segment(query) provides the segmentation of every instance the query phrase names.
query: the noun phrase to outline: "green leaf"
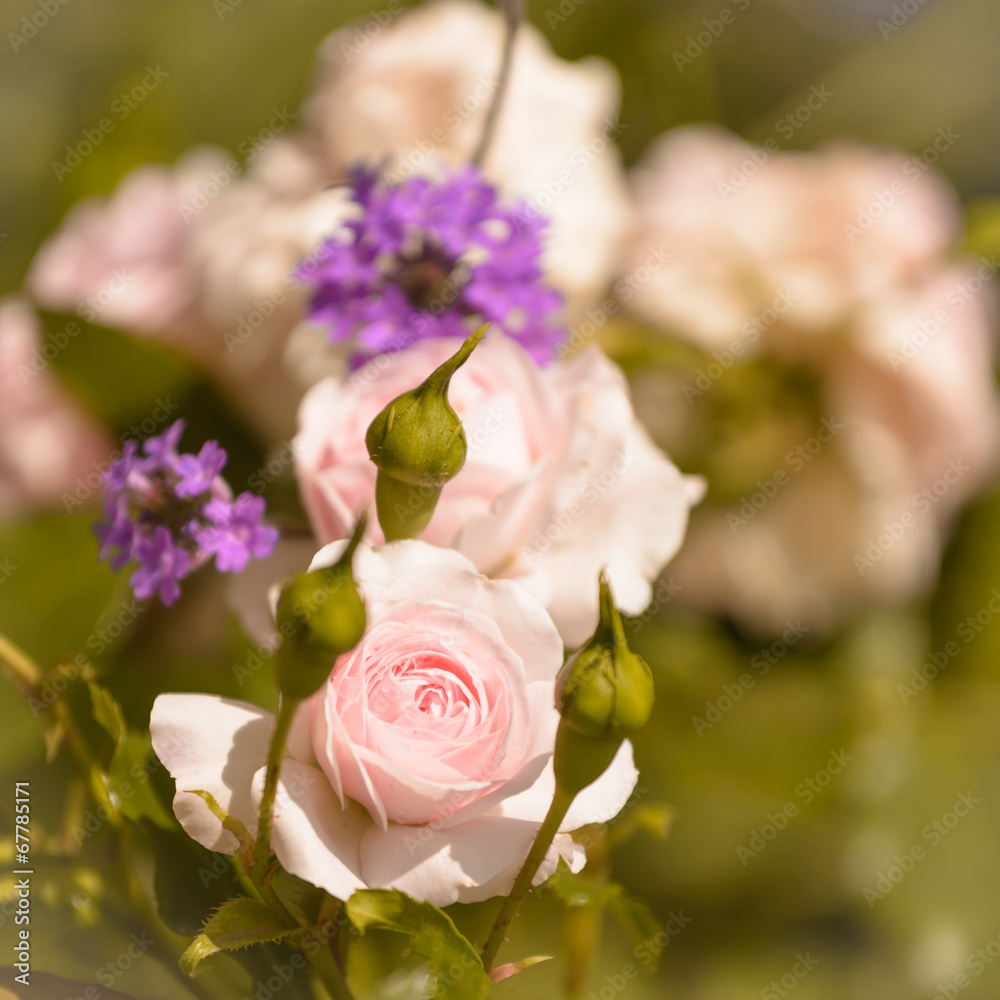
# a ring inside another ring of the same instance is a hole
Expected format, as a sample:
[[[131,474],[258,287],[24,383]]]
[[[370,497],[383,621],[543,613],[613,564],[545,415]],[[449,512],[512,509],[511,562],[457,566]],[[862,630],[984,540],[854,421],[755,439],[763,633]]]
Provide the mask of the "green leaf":
[[[184,936],[197,935],[204,922],[204,915],[223,903],[239,889],[231,860],[228,856],[209,851],[177,828],[167,832],[148,820],[141,823],[153,851],[155,866],[153,887],[159,916],[170,929]]]
[[[355,892],[346,903],[347,914],[361,935],[374,928],[403,934],[409,938],[411,951],[429,962],[433,980],[432,997],[453,1000],[477,1000],[490,994],[492,983],[485,971],[477,949],[459,932],[449,916],[432,904],[414,900],[398,890],[369,889]]]
[[[225,829],[235,836],[239,845],[236,854],[237,861],[244,872],[249,873],[253,860],[255,845],[255,841],[246,828],[241,822],[228,814],[217,802],[209,792],[202,790],[192,790],[190,794],[198,795],[205,801],[211,811],[220,821]]]
[[[149,735],[129,731],[121,706],[108,689],[93,681],[87,681],[95,718],[115,744],[115,749],[106,771],[105,780],[111,802],[122,816],[135,822],[145,818],[166,829],[175,826],[174,819],[157,795],[150,780],[152,773],[160,766],[155,760]]]
[[[198,966],[204,959],[217,952],[237,950],[254,945],[280,941],[303,935],[308,929],[301,927],[290,928],[281,924],[263,903],[244,897],[237,897],[226,902],[207,921],[199,934],[181,957],[180,967],[188,976],[194,976]]]
[[[630,896],[621,884],[593,880],[584,875],[576,875],[563,871],[558,871],[547,884],[568,907],[580,907],[594,905],[604,907],[623,929],[634,946],[645,945],[649,950],[651,940],[655,940],[661,928],[659,922],[645,904]]]
[[[607,910],[626,933],[635,949],[644,944],[649,950],[661,929],[661,925],[646,904],[634,898],[622,889],[616,897],[609,902]],[[654,949],[658,960],[660,949]]]
[[[124,738],[119,744],[109,764],[107,774],[108,784],[112,799],[121,815],[134,822],[147,818],[164,829],[174,828],[176,823],[172,814],[161,801],[150,779],[153,772],[158,765],[155,760],[149,735],[145,733],[126,732]]]
[[[565,904],[572,907],[581,907],[589,905],[608,905],[624,891],[619,884],[598,880],[579,874],[575,875],[565,870],[559,869],[546,884],[558,897]]]
[[[116,746],[120,745],[125,739],[127,728],[123,713],[119,704],[109,690],[93,681],[89,681],[88,684],[95,718],[112,740]]]
[[[666,837],[676,815],[672,808],[663,804],[650,802],[639,805],[629,810],[627,814],[614,824],[608,833],[609,846],[616,847],[625,842],[641,830],[661,839]]]
[[[45,1000],[68,997],[83,997],[95,989],[93,984],[70,980],[51,974],[32,969],[30,973],[30,985],[26,986],[16,983],[13,974],[4,977],[3,985],[0,989],[0,1000]],[[135,1000],[130,996],[101,985],[99,995],[104,1000]]]

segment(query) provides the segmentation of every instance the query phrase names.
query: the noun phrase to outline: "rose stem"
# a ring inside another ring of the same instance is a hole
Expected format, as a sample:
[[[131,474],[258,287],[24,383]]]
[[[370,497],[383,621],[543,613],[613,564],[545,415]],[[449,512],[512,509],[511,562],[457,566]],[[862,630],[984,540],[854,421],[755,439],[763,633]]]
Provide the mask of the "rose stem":
[[[326,947],[321,947],[316,954],[308,957],[313,970],[332,1000],[353,1000],[353,996],[330,950]]]
[[[260,808],[257,839],[255,846],[253,867],[261,877],[266,869],[270,851],[270,841],[273,819],[273,812],[280,767],[284,754],[292,721],[300,700],[286,697],[282,695],[280,699],[280,706],[269,750],[264,788]]]
[[[255,881],[262,881],[270,854],[270,839],[273,822],[273,813],[280,767],[284,754],[292,721],[301,699],[291,698],[281,695],[277,719],[270,746],[258,824],[258,833],[255,847],[253,867],[258,877]],[[315,973],[332,1000],[352,1000],[352,996],[341,973],[328,949],[320,948],[316,955],[309,956],[309,961]],[[277,904],[287,917],[288,912],[270,886],[266,886],[272,905]]]
[[[545,857],[576,794],[557,786],[555,795],[525,862],[514,883],[512,890],[505,900],[482,951],[482,959],[486,972],[490,971],[510,925],[516,915],[521,902],[532,883],[533,879]]]
[[[494,92],[477,146],[471,160],[474,166],[481,167],[487,154],[494,135],[510,77],[513,62],[514,46],[518,29],[523,18],[524,8],[524,0],[501,0],[505,18],[505,37],[496,88]]]
[[[115,833],[124,863],[123,870],[127,891],[132,901],[152,926],[164,923],[150,900],[137,874],[131,834],[109,797],[102,769],[81,734],[71,707],[61,695],[52,705],[46,706],[45,710],[62,726],[68,748],[87,779],[90,791],[99,806],[107,812],[109,824]],[[4,634],[0,632],[0,667],[5,668],[8,678],[26,698],[33,696],[43,681],[43,672],[36,662]],[[219,995],[218,980],[196,984],[195,993],[206,998]],[[177,962],[184,950],[176,946],[174,938],[171,934],[159,947]]]

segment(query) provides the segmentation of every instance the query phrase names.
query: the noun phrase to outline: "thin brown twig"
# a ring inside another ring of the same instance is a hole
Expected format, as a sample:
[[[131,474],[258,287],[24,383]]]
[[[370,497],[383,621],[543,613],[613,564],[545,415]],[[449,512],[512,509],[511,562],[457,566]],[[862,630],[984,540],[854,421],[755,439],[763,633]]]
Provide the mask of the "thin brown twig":
[[[501,0],[505,23],[505,35],[497,84],[486,116],[478,143],[471,159],[473,165],[481,167],[486,157],[495,133],[511,73],[516,37],[524,15],[524,0]]]

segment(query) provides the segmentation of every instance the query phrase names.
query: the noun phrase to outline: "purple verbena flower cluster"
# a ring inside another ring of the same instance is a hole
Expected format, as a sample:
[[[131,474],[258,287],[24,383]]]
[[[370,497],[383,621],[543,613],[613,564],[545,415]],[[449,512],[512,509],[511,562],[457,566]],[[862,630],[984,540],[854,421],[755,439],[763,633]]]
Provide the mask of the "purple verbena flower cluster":
[[[278,537],[277,530],[261,523],[265,508],[263,499],[246,491],[235,498],[220,474],[227,460],[226,452],[213,440],[205,443],[198,454],[178,454],[177,447],[185,422],[179,419],[167,431],[144,442],[141,456],[135,441],[128,441],[121,457],[113,463],[104,480],[104,520],[93,528],[101,544],[100,559],[108,559],[115,570],[132,561],[139,563],[130,580],[136,596],[145,599],[157,592],[164,604],[171,605],[180,594],[179,580],[214,556],[217,570],[241,573],[251,557],[264,558],[271,554]]]
[[[563,305],[560,294],[543,283],[540,259],[545,218],[530,214],[524,204],[508,208],[499,204],[497,189],[470,166],[438,182],[419,176],[393,185],[368,168],[357,168],[352,175],[352,197],[362,211],[344,226],[346,235],[326,241],[299,269],[299,279],[316,285],[309,318],[329,327],[332,341],[350,343],[355,364],[382,353],[400,350],[420,339],[465,336],[484,321],[493,322],[508,336],[517,341],[540,363],[549,362],[565,336],[565,328],[553,319]]]

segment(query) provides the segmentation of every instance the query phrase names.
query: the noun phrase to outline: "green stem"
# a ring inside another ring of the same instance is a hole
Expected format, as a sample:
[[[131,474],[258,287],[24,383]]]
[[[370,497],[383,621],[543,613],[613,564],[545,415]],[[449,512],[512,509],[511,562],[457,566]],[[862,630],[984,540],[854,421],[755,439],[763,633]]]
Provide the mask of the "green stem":
[[[33,692],[42,682],[42,672],[35,662],[23,651],[4,635],[0,632],[0,661],[6,668],[12,682],[25,694]]]
[[[314,972],[329,996],[329,1000],[353,1000],[353,996],[330,950],[325,944],[321,942],[321,946],[315,955],[306,955]]]
[[[576,794],[557,786],[554,798],[525,862],[515,881],[514,886],[504,902],[482,952],[482,960],[487,973],[492,969],[496,956],[505,938],[507,930],[516,915],[522,899],[531,886],[535,875],[543,861]]]
[[[86,777],[90,792],[97,804],[105,810],[110,824],[115,833],[123,863],[121,867],[129,900],[150,926],[164,926],[137,874],[132,834],[122,821],[109,796],[102,769],[79,729],[70,706],[64,698],[60,697],[45,709],[63,730],[69,751]],[[34,694],[42,683],[43,673],[37,664],[6,636],[0,633],[0,662],[14,683],[26,697]],[[193,991],[206,1000],[228,996],[228,992],[215,981],[207,979],[197,984]],[[176,962],[183,951],[172,932],[158,946]],[[192,989],[192,985],[186,982],[187,989]]]
[[[262,877],[270,855],[270,840],[273,821],[273,812],[279,773],[292,721],[300,700],[282,696],[277,719],[269,751],[263,794],[261,802],[257,838],[255,847],[253,867]]]
[[[524,8],[524,0],[501,0],[505,18],[505,36],[496,89],[489,107],[480,138],[471,160],[474,166],[481,167],[489,150],[497,125],[504,98],[509,82],[513,62],[514,46],[518,29],[523,18]]]

